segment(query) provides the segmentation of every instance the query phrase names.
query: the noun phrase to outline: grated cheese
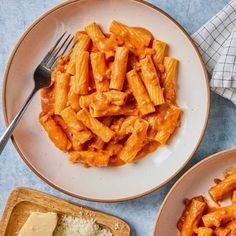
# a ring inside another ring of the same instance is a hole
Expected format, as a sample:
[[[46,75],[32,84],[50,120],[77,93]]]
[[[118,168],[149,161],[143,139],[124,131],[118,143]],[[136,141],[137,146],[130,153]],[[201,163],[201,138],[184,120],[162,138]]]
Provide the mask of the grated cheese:
[[[105,229],[101,229],[101,227],[97,224],[95,219],[91,218],[92,219],[84,219],[79,217],[67,216],[62,216],[58,223],[58,225],[53,235],[54,236],[112,236],[112,234],[109,230]]]

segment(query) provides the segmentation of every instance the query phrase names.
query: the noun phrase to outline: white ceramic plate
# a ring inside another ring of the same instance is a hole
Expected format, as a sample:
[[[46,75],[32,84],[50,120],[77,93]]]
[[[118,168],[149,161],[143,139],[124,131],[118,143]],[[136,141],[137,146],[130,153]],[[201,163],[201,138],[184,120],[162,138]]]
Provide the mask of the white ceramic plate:
[[[39,95],[35,97],[14,133],[14,143],[21,156],[27,164],[34,172],[48,183],[67,194],[90,200],[103,201],[112,201],[125,200],[141,196],[155,190],[171,179],[187,162],[191,157],[199,144],[205,130],[209,111],[209,89],[206,71],[199,55],[190,38],[186,33],[170,16],[153,6],[143,2],[130,0],[107,0],[103,1],[91,0],[65,2],[45,14],[31,26],[19,41],[11,57],[6,71],[3,89],[3,97],[4,111],[7,124],[11,121],[16,113],[20,108],[33,87],[32,75],[37,65],[56,40],[65,30],[73,32],[81,29],[86,25],[94,21],[100,24],[107,33],[110,22],[114,19],[132,26],[142,26],[153,32],[154,36],[165,41],[169,44],[169,54],[179,59],[180,63],[178,78],[178,89],[177,93],[178,103],[183,110],[182,124],[168,147],[161,148],[136,164],[132,164],[117,168],[98,169],[92,168],[87,169],[79,165],[70,165],[67,160],[67,155],[56,149],[40,125],[37,118],[40,110]]]
[[[219,178],[223,178],[223,173],[228,169],[232,167],[236,167],[236,148],[234,149],[228,150],[217,153],[203,160],[194,166],[185,173],[176,183],[171,189],[166,197],[163,202],[156,220],[156,223],[154,232],[154,236],[166,235],[177,236],[179,235],[176,225],[178,220],[183,212],[184,208],[183,200],[192,198],[192,197],[201,195],[205,196],[210,200],[208,189],[214,185],[214,179]]]

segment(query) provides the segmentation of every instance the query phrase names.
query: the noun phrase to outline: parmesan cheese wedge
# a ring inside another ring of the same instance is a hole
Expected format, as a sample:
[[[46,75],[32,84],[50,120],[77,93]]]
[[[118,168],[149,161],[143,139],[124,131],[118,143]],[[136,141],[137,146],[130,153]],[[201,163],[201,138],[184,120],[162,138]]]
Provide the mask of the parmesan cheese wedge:
[[[23,226],[19,232],[18,236],[52,236],[57,224],[58,218],[57,214],[55,213],[50,212],[48,213],[32,212]]]

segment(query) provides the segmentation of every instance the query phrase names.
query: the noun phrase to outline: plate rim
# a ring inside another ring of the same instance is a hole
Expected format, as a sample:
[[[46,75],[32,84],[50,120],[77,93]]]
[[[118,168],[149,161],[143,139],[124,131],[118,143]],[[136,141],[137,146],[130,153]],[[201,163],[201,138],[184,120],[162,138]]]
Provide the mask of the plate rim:
[[[195,164],[184,173],[175,183],[168,192],[163,201],[162,202],[162,203],[156,217],[153,232],[153,236],[156,236],[157,234],[157,226],[160,219],[161,214],[170,196],[174,190],[183,180],[188,174],[206,164],[206,163],[219,156],[225,155],[227,153],[235,152],[236,150],[235,146],[234,148],[227,149],[217,152],[213,154],[209,155],[200,161]]]
[[[138,194],[132,195],[128,197],[117,198],[113,199],[104,199],[92,197],[88,197],[73,193],[69,191],[64,189],[46,178],[27,160],[23,152],[17,143],[13,134],[11,137],[12,142],[16,150],[22,159],[32,172],[50,186],[59,191],[70,196],[84,200],[88,201],[103,202],[110,202],[108,203],[116,202],[120,202],[138,198],[146,195],[155,191],[163,186],[167,183],[179,173],[187,164],[191,159],[195,153],[201,142],[205,133],[208,122],[210,107],[210,84],[206,67],[201,55],[197,47],[190,36],[184,28],[171,16],[163,10],[156,6],[150,3],[143,0],[127,0],[140,3],[151,8],[165,16],[182,31],[187,38],[191,44],[197,55],[204,73],[205,82],[206,86],[207,94],[207,109],[203,127],[199,138],[196,144],[191,153],[181,166],[170,176],[164,181],[153,188]],[[46,17],[57,10],[67,5],[72,4],[76,2],[80,2],[82,0],[70,0],[63,2],[50,9],[35,20],[25,31],[17,42],[9,57],[6,67],[2,84],[2,106],[5,123],[7,128],[9,124],[9,119],[7,114],[6,99],[6,92],[7,80],[13,59],[17,51],[21,44],[34,27],[39,23]]]

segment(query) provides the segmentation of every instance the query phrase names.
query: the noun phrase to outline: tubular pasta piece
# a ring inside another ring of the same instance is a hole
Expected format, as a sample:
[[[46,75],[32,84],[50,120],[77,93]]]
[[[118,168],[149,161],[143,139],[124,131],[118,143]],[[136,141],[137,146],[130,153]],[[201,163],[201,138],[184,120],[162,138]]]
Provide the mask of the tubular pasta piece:
[[[108,105],[114,105],[121,106],[125,104],[128,95],[129,94],[124,92],[113,90],[111,90],[106,92],[100,93],[102,92],[96,92],[89,95],[81,96],[79,102],[80,106],[83,108],[88,108],[91,104],[95,104],[94,106],[100,107],[99,108],[99,110],[103,110],[107,108]]]
[[[113,20],[110,26],[110,32],[120,35],[127,39],[135,48],[141,48],[149,45],[152,38],[148,37],[147,38],[147,34],[143,34],[143,32],[140,32],[140,30],[135,29],[119,22]]]
[[[127,97],[128,93],[113,90],[109,90],[111,91],[101,93],[99,92],[94,93],[86,96],[81,96],[80,99],[80,106],[84,108],[89,108],[90,113],[92,117],[101,117],[105,116],[122,115],[132,115],[137,114],[137,110],[135,106],[131,104],[132,105],[124,105]]]
[[[167,111],[163,121],[160,125],[158,129],[158,131],[155,137],[153,138],[161,144],[163,145],[166,144],[170,137],[178,126],[179,126],[179,123],[181,112],[180,108],[176,106],[172,105],[171,105],[169,109]]]
[[[206,206],[206,203],[193,199],[191,202],[188,213],[182,226],[182,228],[180,232],[180,236],[192,236],[196,230],[200,221],[204,210]]]
[[[117,128],[115,125],[115,131],[116,133],[114,138],[117,142],[118,141],[122,139],[127,135],[133,132],[134,131],[134,127],[135,123],[139,117],[135,116],[128,116],[128,117],[124,119],[122,123],[117,126]]]
[[[92,150],[99,150],[103,149],[105,143],[100,137],[96,136],[93,141],[89,146],[89,149]]]
[[[81,108],[88,108],[91,103],[92,103],[93,99],[93,98],[95,95],[95,93],[93,93],[89,95],[80,96],[79,100],[79,104]]]
[[[76,70],[75,79],[73,80],[71,85],[75,94],[79,94],[83,95],[84,94],[88,94],[89,80],[89,52],[85,51],[81,52],[79,52],[76,61]]]
[[[228,236],[228,235],[230,232],[230,230],[226,228],[218,227],[220,228],[216,228],[214,231],[214,236]]]
[[[107,153],[103,152],[85,151],[73,151],[69,153],[69,159],[72,163],[76,163],[79,162],[85,164],[89,166],[102,167],[106,167],[108,164],[110,156]]]
[[[73,108],[71,109],[73,109],[78,112],[81,109],[79,101],[79,95],[75,93],[74,88],[75,82],[76,84],[75,80],[75,76],[71,76],[71,81],[72,87],[71,85],[70,90],[68,94],[68,100],[67,104]]]
[[[213,234],[213,230],[211,228],[201,227],[197,229],[197,233],[199,233],[196,235],[201,236],[212,236]]]
[[[183,212],[182,213],[182,214],[177,223],[177,227],[180,232],[181,230],[186,218],[189,214],[190,207],[193,200],[195,200],[205,203],[205,201],[204,197],[200,195],[200,196],[193,197],[193,198],[189,200],[187,199],[184,200],[185,208]]]
[[[234,221],[236,220],[232,221],[222,227],[219,227],[215,229],[214,234],[216,236],[232,236],[236,235],[236,221]]]
[[[221,222],[225,222],[229,220],[236,220],[236,205],[229,205],[231,206],[223,207],[222,207],[217,210],[207,214],[202,217],[203,222],[206,227],[210,227],[214,226],[216,227],[220,227],[221,223]]]
[[[164,103],[165,101],[163,96],[163,92],[161,86],[160,87],[160,82],[155,68],[154,64],[153,64],[151,56],[148,55],[147,57],[141,60],[140,61],[141,68],[142,74],[142,79],[146,88],[150,98],[154,105],[159,105]]]
[[[157,131],[159,132],[155,135],[154,140],[158,141],[160,144],[165,145],[170,137],[170,133],[169,132],[165,132],[165,130],[159,130],[161,131]]]
[[[101,138],[104,142],[109,142],[112,137],[114,136],[114,132],[113,131],[98,120],[97,119],[92,117],[88,111],[84,109],[83,109],[77,113],[77,118],[88,128],[95,134]]]
[[[88,35],[94,43],[95,43],[103,39],[105,39],[105,36],[98,25],[94,22],[90,24],[85,27],[85,31],[86,31]]]
[[[229,236],[233,236],[236,235],[236,220],[229,222],[225,227],[230,230],[230,232]]]
[[[234,190],[236,189],[236,172],[234,172],[234,173],[230,175],[222,181],[215,186],[210,188],[209,191],[208,191],[212,199],[216,202],[217,202],[221,200],[228,194]]]
[[[105,143],[100,137],[96,136],[94,139],[94,141],[90,144],[90,148],[93,149],[101,150],[103,148]],[[109,127],[112,121],[112,117],[107,117],[101,122],[105,125]]]
[[[65,73],[57,76],[57,78],[55,82],[55,98],[54,113],[56,114],[60,114],[61,111],[66,107],[67,99],[67,95],[69,91],[70,78],[69,74]]]
[[[155,65],[156,69],[157,69],[162,73],[164,72],[163,67],[164,69],[163,64],[163,62],[165,55],[167,44],[165,42],[158,40],[153,40],[152,48],[155,49],[155,53],[153,57],[153,61]]]
[[[103,99],[107,100],[110,104],[121,106],[121,105],[125,105],[126,100],[128,95],[128,93],[114,90],[110,90],[110,91],[105,92],[102,94],[106,97],[101,96],[101,94],[97,93],[94,98],[94,99],[95,102],[100,101],[101,103]]]
[[[76,67],[75,69],[75,64],[79,54],[80,53],[83,51],[87,51],[89,47],[90,43],[90,39],[87,34],[78,33],[77,36],[77,42],[74,47],[71,54],[68,66],[67,67],[66,72],[72,75],[75,75]]]
[[[77,136],[74,136],[72,130],[67,125],[61,116],[57,115],[56,114],[53,118],[55,121],[63,130],[64,131],[71,142],[72,144],[73,150],[80,151],[83,149],[83,144],[79,143],[81,142],[77,139]]]
[[[150,42],[153,40],[153,36],[151,32],[145,28],[141,27],[130,27],[133,29],[139,34],[140,34],[140,35],[143,39],[144,42],[145,40],[145,46],[149,46]]]
[[[106,75],[106,69],[105,56],[103,52],[97,52],[95,53],[91,53],[90,56],[92,68],[94,80],[95,82],[97,92],[98,91],[104,92],[109,90],[109,81]]]
[[[89,111],[92,117],[97,117],[110,116],[127,115],[137,115],[138,113],[136,108],[134,107],[128,106],[110,105],[108,104],[106,109],[101,109],[101,107],[97,106],[97,104],[96,103],[92,103],[89,108]]]
[[[110,89],[113,89],[122,90],[125,78],[127,66],[129,52],[128,48],[124,47],[117,47],[116,49],[115,58],[114,63],[113,61],[111,80],[110,83]]]
[[[178,63],[178,61],[174,58],[169,57],[165,57],[164,60],[165,71],[165,75],[163,80],[162,83],[164,90],[164,95],[165,99],[171,102],[171,103],[175,103],[176,101],[176,89],[175,76]]]
[[[139,109],[142,115],[145,115],[151,113],[155,111],[155,108],[152,103],[141,80],[139,77],[139,76],[135,70],[132,70],[127,73],[127,77],[128,83],[137,102],[138,106]]]
[[[137,154],[141,149],[145,138],[148,127],[148,122],[142,119],[138,119],[135,123],[133,132],[130,136],[125,143],[123,148],[118,155],[118,157],[122,160],[127,163],[129,163],[133,161]]]
[[[41,124],[44,128],[48,134],[49,137],[55,145],[56,146],[61,150],[66,152],[66,151],[70,150],[71,146],[71,144],[66,135],[63,131],[61,127],[56,124],[56,123],[51,116],[46,115],[41,117],[40,116],[39,120]]]
[[[92,134],[77,118],[75,111],[72,108],[68,107],[61,112],[61,115],[68,127],[70,127],[74,137],[82,144],[91,139],[93,135]]]

